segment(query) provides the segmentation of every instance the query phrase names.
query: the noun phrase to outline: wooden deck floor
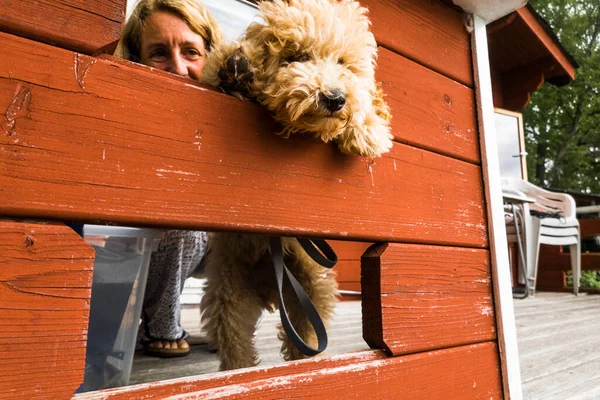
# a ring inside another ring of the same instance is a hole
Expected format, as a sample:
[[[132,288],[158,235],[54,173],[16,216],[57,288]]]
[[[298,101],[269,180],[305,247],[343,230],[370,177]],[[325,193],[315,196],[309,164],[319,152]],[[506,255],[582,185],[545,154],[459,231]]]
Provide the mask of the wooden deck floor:
[[[216,354],[209,352],[205,344],[192,345],[191,355],[183,358],[169,359],[160,359],[146,356],[141,352],[136,352],[129,384],[134,384],[201,374],[218,371],[218,363]],[[369,348],[362,338],[362,319],[360,301],[339,302],[332,322],[328,329],[329,344],[324,356],[368,350]],[[280,342],[277,338],[276,325],[279,321],[279,312],[271,314],[266,313],[257,332],[256,343],[261,361],[260,366],[270,366],[285,362],[279,356]],[[192,342],[201,341],[199,326],[199,313],[197,307],[186,306],[182,313],[182,326],[191,334]]]
[[[569,400],[600,399],[600,296],[583,294],[577,297],[566,293],[550,293],[538,292],[535,297],[522,300],[514,300],[524,399],[529,400]],[[178,359],[157,359],[136,352],[130,384],[215,372],[219,368],[216,355],[209,352],[204,345],[194,345],[190,356]],[[342,302],[338,307],[335,318],[329,329],[330,343],[326,356],[363,350],[369,348],[362,339],[360,302]],[[257,342],[263,367],[283,362],[279,355],[279,342],[276,338],[275,326],[279,317],[277,313],[266,315],[257,334]],[[195,337],[199,337],[197,308],[189,307],[183,311],[183,326]]]
[[[524,399],[566,400],[600,399],[600,296],[583,294],[576,296],[566,293],[558,293],[538,292],[535,297],[522,300],[514,300]]]

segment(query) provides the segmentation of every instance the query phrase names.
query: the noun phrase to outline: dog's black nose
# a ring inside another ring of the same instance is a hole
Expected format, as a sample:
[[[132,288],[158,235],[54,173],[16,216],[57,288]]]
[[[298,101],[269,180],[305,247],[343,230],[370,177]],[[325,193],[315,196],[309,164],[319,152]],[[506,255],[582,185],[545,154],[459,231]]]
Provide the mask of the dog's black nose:
[[[334,90],[327,94],[321,92],[319,95],[319,99],[320,103],[324,106],[324,108],[331,112],[335,112],[340,110],[345,106],[346,101],[344,93],[340,90]]]

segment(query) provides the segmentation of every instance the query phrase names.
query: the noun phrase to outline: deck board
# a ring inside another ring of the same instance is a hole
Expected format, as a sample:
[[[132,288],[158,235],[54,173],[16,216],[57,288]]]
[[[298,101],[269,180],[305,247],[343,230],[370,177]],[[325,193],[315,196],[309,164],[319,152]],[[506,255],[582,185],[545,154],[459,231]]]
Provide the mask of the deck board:
[[[600,296],[584,294],[577,296],[567,293],[538,292],[535,297],[514,301],[524,399],[544,399],[548,400],[579,399],[600,399],[600,333]]]
[[[159,359],[146,356],[140,352],[136,352],[130,380],[131,384],[150,382],[161,379],[168,379],[214,372],[218,372],[218,362],[216,354],[209,352],[205,344],[193,345],[190,356],[177,359]],[[361,310],[359,301],[339,302],[332,323],[328,329],[329,343],[325,356],[368,350],[369,348],[362,338],[361,323]],[[257,334],[256,343],[261,360],[260,366],[273,366],[284,362],[279,355],[280,342],[277,338],[276,325],[279,321],[279,314],[278,312],[271,314],[265,314]],[[182,313],[182,324],[192,337],[192,343],[201,338],[199,318],[199,314],[195,306],[184,306]]]

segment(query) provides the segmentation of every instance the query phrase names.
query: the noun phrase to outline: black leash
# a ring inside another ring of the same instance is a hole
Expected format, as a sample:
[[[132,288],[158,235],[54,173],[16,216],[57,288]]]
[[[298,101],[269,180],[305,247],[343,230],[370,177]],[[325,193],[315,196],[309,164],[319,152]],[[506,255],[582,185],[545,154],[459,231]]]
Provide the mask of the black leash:
[[[314,305],[300,284],[287,267],[284,262],[281,237],[270,237],[270,246],[279,294],[279,308],[282,325],[286,334],[293,344],[304,354],[308,356],[313,356],[318,354],[326,349],[328,342],[326,329],[322,320]],[[284,302],[283,295],[283,282],[284,272],[294,291],[317,336],[318,342],[318,348],[314,349],[304,342],[291,324]],[[317,239],[296,238],[307,254],[316,262],[326,268],[332,268],[337,262],[337,255],[325,240]]]
[[[552,218],[557,219],[564,225],[566,222],[565,216],[561,215],[561,211],[557,212],[544,212],[536,210],[530,210],[530,215],[541,219],[548,218]]]

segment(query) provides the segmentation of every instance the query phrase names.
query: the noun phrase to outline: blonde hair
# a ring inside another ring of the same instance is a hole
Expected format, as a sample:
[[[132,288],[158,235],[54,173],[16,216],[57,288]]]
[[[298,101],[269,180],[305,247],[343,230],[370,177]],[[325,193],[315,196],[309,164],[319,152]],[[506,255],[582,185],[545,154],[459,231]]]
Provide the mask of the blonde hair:
[[[115,56],[129,60],[139,62],[141,55],[141,40],[144,24],[146,19],[155,12],[160,11],[170,12],[181,18],[192,30],[203,38],[205,43],[206,51],[210,52],[215,46],[220,44],[224,37],[222,32],[216,21],[209,13],[205,6],[197,0],[140,0],[136,5],[130,17],[124,26],[122,30],[120,39],[114,54]]]

